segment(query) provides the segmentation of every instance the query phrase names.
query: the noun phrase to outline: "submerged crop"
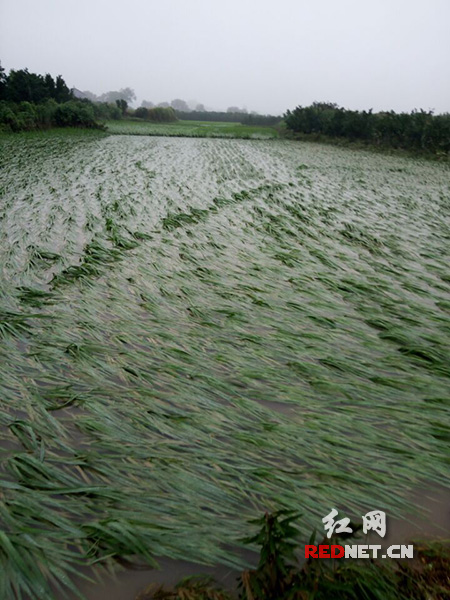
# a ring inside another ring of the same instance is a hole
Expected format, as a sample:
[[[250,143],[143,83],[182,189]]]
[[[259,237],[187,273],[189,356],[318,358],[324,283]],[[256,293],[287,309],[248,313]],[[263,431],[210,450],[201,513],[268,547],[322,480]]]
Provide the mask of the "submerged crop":
[[[406,510],[407,498],[417,486],[447,483],[450,301],[448,219],[450,191],[448,166],[290,142],[88,136],[2,138],[0,230],[0,353],[1,377],[0,524],[1,596],[45,596],[49,581],[64,586],[78,563],[103,563],[139,553],[150,561],[159,556],[242,565],[235,550],[246,531],[248,518],[265,510],[286,509],[304,512],[305,534],[333,504],[357,512],[375,507],[400,515]]]

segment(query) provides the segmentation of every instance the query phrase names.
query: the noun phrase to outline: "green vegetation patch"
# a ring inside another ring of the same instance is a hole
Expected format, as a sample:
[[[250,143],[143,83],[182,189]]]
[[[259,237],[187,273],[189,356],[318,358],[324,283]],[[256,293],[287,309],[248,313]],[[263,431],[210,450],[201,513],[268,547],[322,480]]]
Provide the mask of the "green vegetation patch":
[[[131,120],[127,119],[119,121],[108,121],[106,124],[109,132],[113,134],[132,135],[166,136],[187,137],[199,137],[251,139],[270,139],[278,137],[278,132],[274,127],[245,125],[238,123],[198,121],[179,121],[172,123],[153,123],[145,121]]]

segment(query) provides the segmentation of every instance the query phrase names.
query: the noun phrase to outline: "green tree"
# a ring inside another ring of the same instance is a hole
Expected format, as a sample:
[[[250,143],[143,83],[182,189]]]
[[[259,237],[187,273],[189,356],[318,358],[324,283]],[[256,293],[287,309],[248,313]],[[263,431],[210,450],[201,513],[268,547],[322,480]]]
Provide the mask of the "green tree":
[[[127,101],[123,99],[117,99],[116,102],[117,107],[121,110],[122,115],[125,116],[127,111],[128,105]]]
[[[144,119],[148,119],[148,114],[149,112],[147,108],[143,106],[141,106],[135,110],[134,115],[135,117]]]
[[[70,90],[63,79],[61,75],[58,75],[56,79],[55,90],[55,100],[60,103],[61,102],[66,102],[72,99],[72,94]]]
[[[7,77],[5,69],[2,66],[0,61],[0,101],[5,99],[6,88],[7,84]]]
[[[56,99],[56,86],[55,82],[50,74],[46,74],[44,78],[44,83],[45,89],[47,93],[47,97],[50,98]]]

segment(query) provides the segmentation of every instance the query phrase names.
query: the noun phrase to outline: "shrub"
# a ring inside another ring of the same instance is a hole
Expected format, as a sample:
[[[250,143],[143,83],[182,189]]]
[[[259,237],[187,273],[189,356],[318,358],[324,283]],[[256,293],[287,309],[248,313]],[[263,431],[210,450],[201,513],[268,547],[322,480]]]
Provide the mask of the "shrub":
[[[310,106],[304,107],[299,106],[292,111],[287,111],[284,117],[287,128],[297,133],[308,134],[321,134],[332,137],[342,137],[351,140],[361,140],[378,145],[382,145],[390,147],[437,153],[450,153],[450,114],[437,115],[423,110],[397,114],[393,111],[374,114],[370,111],[350,111],[329,103],[314,103]]]
[[[171,122],[178,121],[174,110],[172,107],[156,107],[154,108],[148,109],[148,120],[155,122]]]
[[[19,122],[15,113],[12,109],[9,103],[2,101],[0,103],[0,130],[9,132],[11,131],[15,132],[20,130]]]
[[[147,108],[141,106],[134,111],[134,116],[138,118],[147,119],[148,119],[148,112],[149,112]]]
[[[28,102],[17,103],[2,101],[0,103],[0,129],[9,132],[13,132],[26,131],[49,128],[53,126],[64,127],[79,127],[98,128],[101,126],[96,122],[93,105],[85,102],[72,100],[59,105],[55,100],[51,99],[43,103],[39,104],[35,104]]]
[[[54,124],[55,118],[55,113],[57,109],[58,105],[56,101],[51,99],[43,103],[35,106],[36,117],[39,128],[50,128]]]
[[[74,101],[68,101],[58,106],[55,113],[55,125],[62,127],[98,127],[92,105],[85,103]]]
[[[93,107],[95,118],[103,120],[118,120],[122,118],[122,113],[119,107],[115,104],[104,102],[102,103],[92,103],[91,106]]]

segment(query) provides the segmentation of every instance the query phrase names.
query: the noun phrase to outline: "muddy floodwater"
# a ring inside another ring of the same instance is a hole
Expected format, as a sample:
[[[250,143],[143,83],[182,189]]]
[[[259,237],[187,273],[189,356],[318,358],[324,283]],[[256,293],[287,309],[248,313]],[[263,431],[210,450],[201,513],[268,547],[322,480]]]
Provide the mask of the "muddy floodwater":
[[[177,584],[184,578],[199,575],[212,576],[218,585],[227,590],[236,590],[240,575],[239,569],[222,566],[206,566],[178,560],[163,559],[159,561],[158,569],[149,570],[130,568],[117,570],[112,574],[104,575],[99,579],[91,572],[84,568],[83,575],[89,576],[90,580],[84,580],[79,576],[74,579],[78,588],[88,600],[135,600],[137,594],[152,585],[157,587],[162,585],[168,588]],[[417,505],[422,507],[423,515],[405,515],[403,520],[388,518],[386,536],[382,540],[375,532],[368,538],[362,536],[357,543],[382,544],[383,549],[392,544],[412,544],[416,549],[421,540],[433,540],[447,538],[450,531],[450,496],[447,489],[433,487],[429,489],[415,490],[412,495]],[[246,552],[243,558],[253,566],[257,563],[259,555]],[[69,595],[69,600],[75,600],[76,594]],[[299,562],[303,563],[303,557],[299,556]],[[321,523],[317,523],[319,532]]]
[[[172,572],[183,575],[192,565],[217,565],[226,578],[244,565],[242,538],[254,531],[247,521],[267,511],[286,508],[301,512],[300,528],[306,538],[333,506],[352,516],[384,509],[405,535],[410,534],[405,518],[421,527],[427,521],[447,528],[450,361],[450,168],[440,163],[281,140],[234,140],[81,135],[7,136],[0,139],[0,528],[7,553],[1,592],[9,600],[18,574],[37,597],[49,582],[49,572],[63,586],[91,563],[138,555],[149,564],[155,556]],[[138,589],[150,579],[126,572]]]

